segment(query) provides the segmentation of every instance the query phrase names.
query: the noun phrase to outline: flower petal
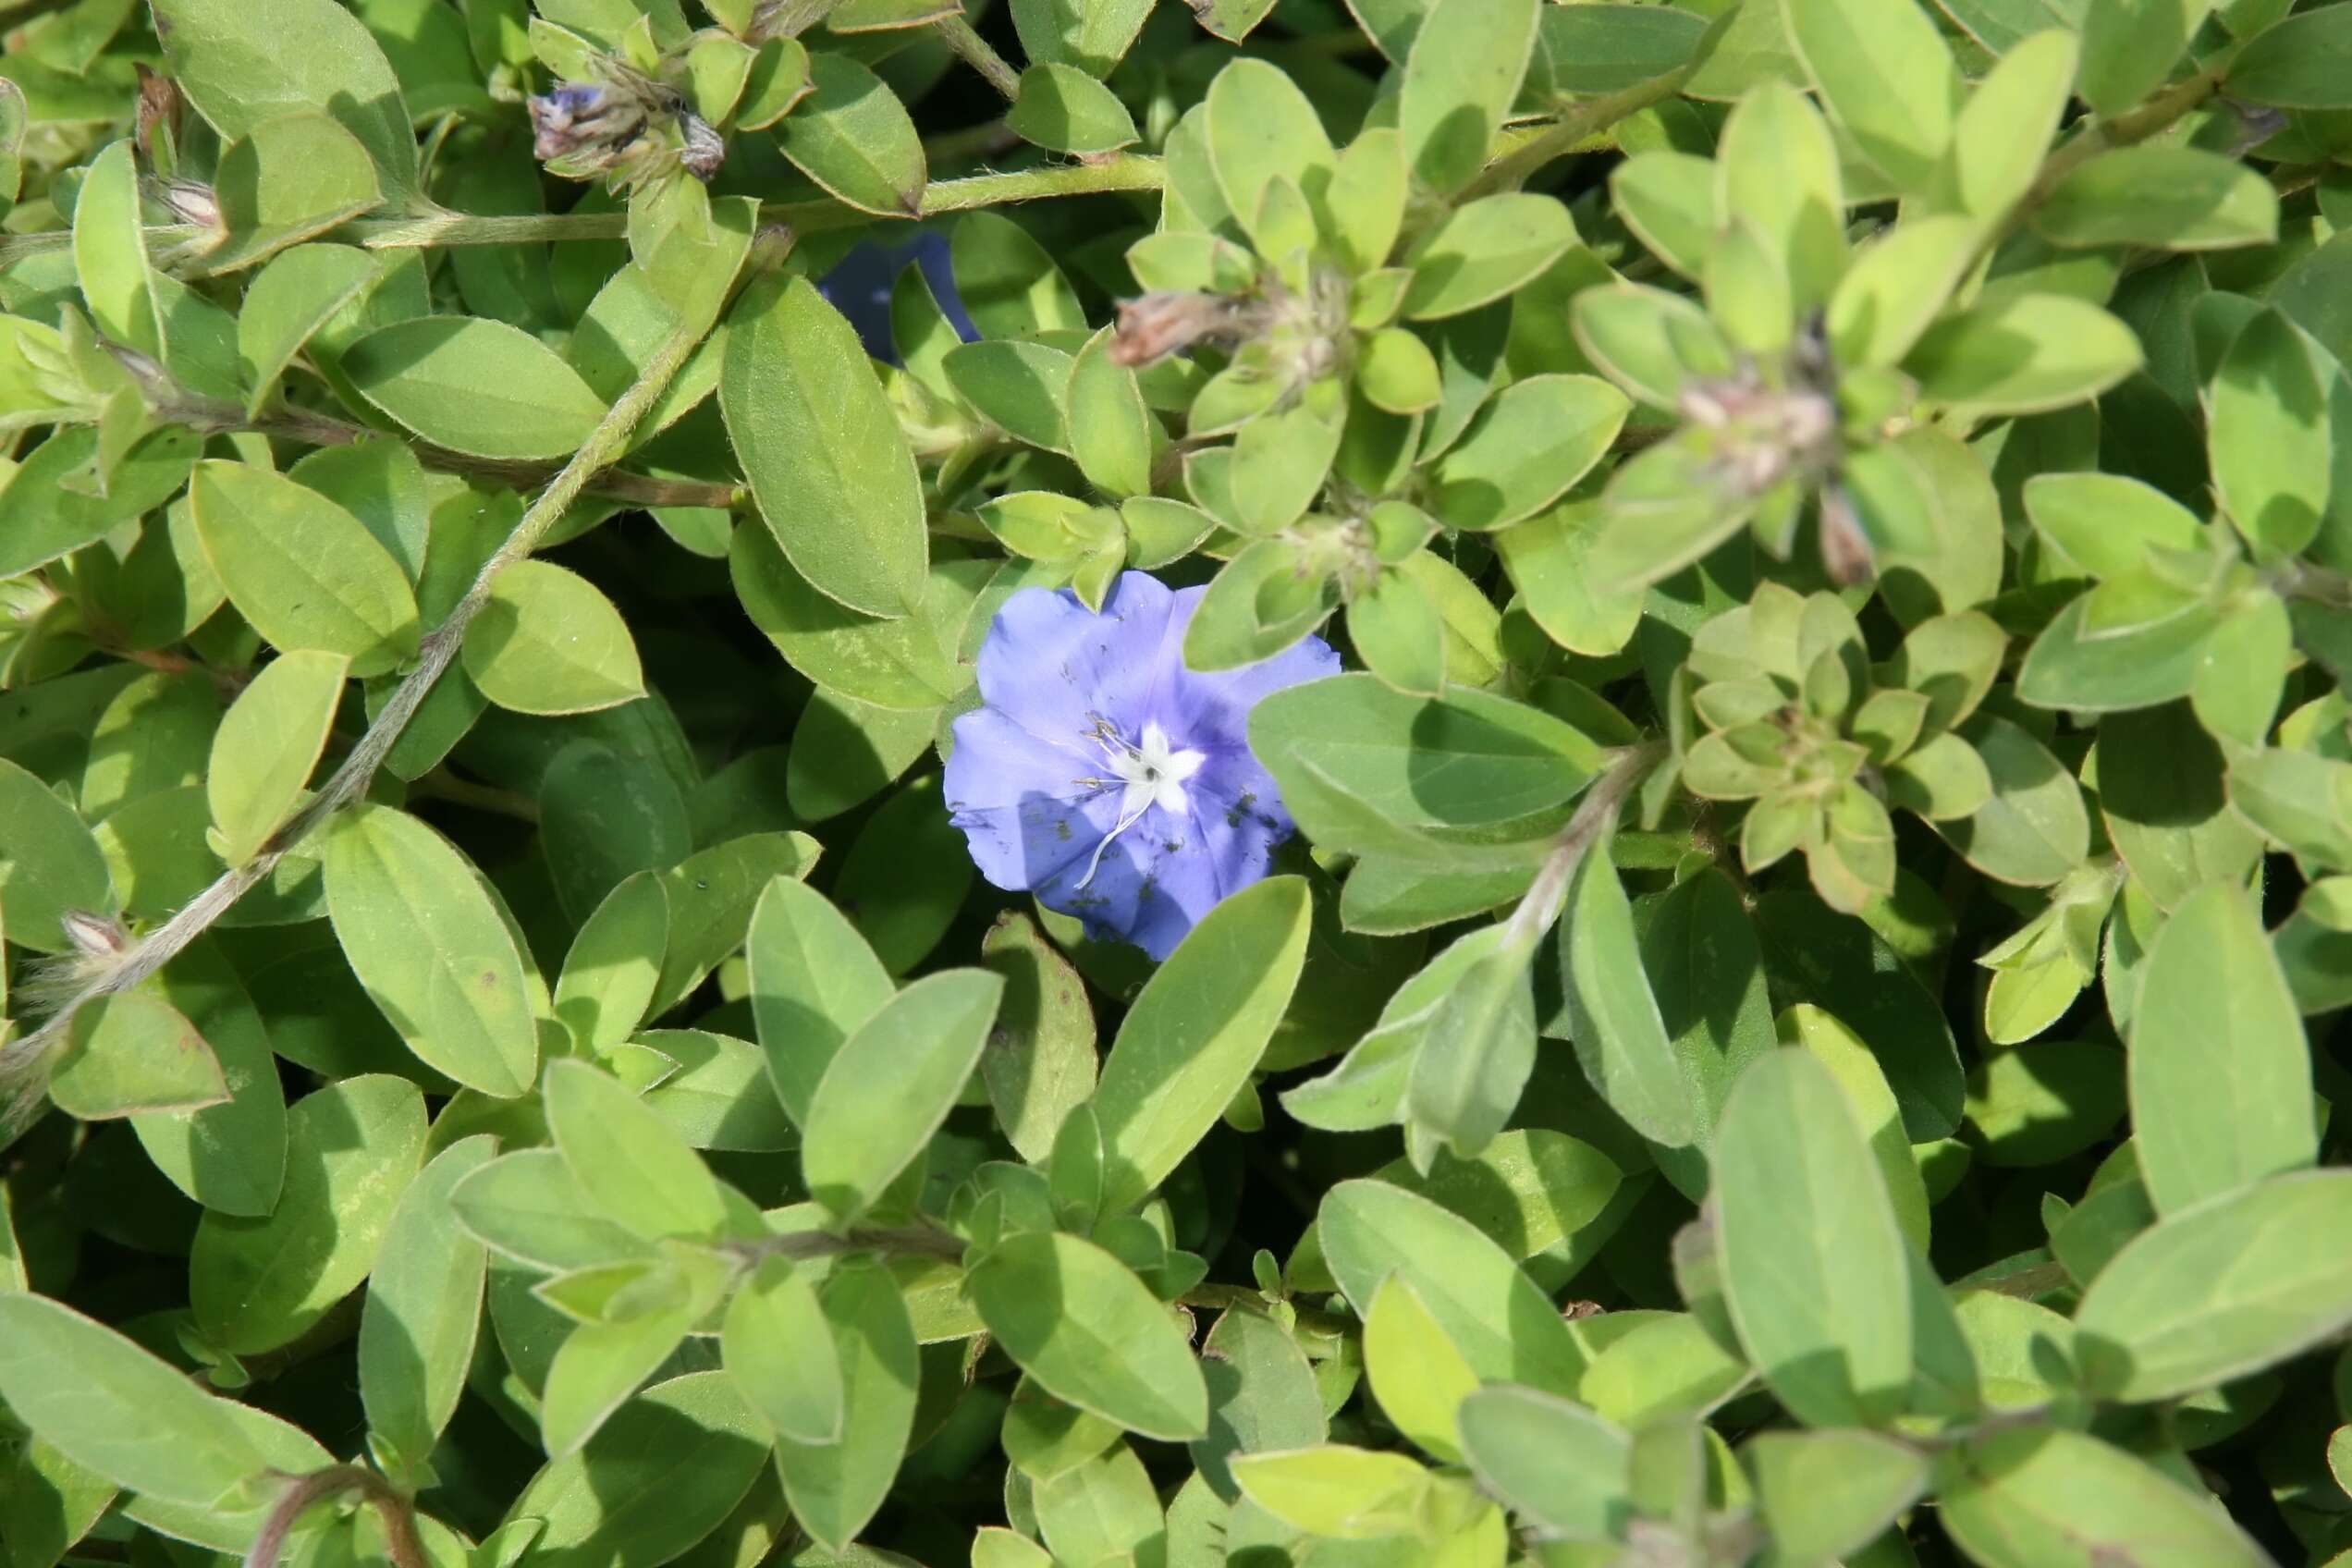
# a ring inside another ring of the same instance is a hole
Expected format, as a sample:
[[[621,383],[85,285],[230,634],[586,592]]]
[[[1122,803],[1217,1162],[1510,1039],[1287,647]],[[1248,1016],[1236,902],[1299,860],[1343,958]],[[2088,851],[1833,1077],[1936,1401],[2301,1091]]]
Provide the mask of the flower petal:
[[[1201,845],[1199,833],[1189,814],[1181,817],[1155,806],[1129,829],[1108,845],[1084,888],[1075,885],[1086,876],[1084,862],[1068,867],[1036,890],[1046,907],[1081,918],[1093,938],[1132,941],[1156,959],[1165,959],[1196,922],[1215,906],[1225,888],[1216,860]]]
[[[1121,790],[1083,783],[1085,759],[1070,751],[1046,745],[1001,713],[984,707],[959,717],[953,726],[955,743],[945,770],[942,790],[954,826],[963,832],[975,864],[991,885],[1011,891],[1036,888],[1073,866],[1082,867],[1115,823]]]
[[[1179,650],[1172,671],[1164,671],[1153,692],[1151,717],[1186,746],[1206,751],[1223,746],[1246,751],[1248,714],[1257,701],[1275,691],[1340,673],[1340,657],[1328,643],[1313,635],[1266,659],[1236,669],[1208,673],[1196,672],[1181,666],[1182,632],[1207,589],[1194,587],[1175,593],[1170,643]]]
[[[976,661],[978,684],[984,701],[1038,739],[1101,759],[1084,739],[1098,717],[1113,720],[1131,740],[1140,729],[1145,703],[1167,636],[1174,594],[1145,573],[1122,573],[1099,615],[1087,610],[1069,590],[1022,589],[1008,597],[992,624]]]

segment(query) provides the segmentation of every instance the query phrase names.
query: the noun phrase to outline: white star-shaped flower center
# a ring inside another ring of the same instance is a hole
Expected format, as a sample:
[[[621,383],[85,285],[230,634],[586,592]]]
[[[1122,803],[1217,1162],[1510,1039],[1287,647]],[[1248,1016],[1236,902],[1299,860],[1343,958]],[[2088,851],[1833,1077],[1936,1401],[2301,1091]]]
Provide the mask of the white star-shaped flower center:
[[[1098,719],[1089,737],[1099,745],[1122,788],[1116,824],[1097,845],[1077,887],[1083,888],[1092,881],[1106,849],[1155,805],[1170,814],[1184,812],[1188,803],[1184,785],[1206,763],[1206,753],[1196,750],[1178,750],[1158,722],[1145,723],[1136,742],[1127,742],[1108,721]]]
[[[1128,820],[1151,804],[1173,814],[1186,808],[1185,782],[1196,773],[1207,759],[1200,751],[1176,749],[1158,723],[1146,723],[1135,746],[1113,752],[1109,759],[1111,768],[1124,785],[1120,815]]]

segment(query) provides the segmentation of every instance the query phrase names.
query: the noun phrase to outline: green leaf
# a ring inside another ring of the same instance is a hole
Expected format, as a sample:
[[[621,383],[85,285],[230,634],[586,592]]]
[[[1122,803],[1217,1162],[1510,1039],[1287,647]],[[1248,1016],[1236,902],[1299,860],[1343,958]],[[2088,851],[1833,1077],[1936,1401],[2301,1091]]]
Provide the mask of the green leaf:
[[[1048,331],[1086,331],[1089,325],[1074,290],[1046,250],[1015,221],[1000,213],[978,210],[958,218],[949,240],[954,285],[972,320],[986,338],[1014,338]],[[947,340],[956,341],[951,328]]]
[[[1294,990],[1306,950],[1310,911],[1305,882],[1287,876],[1268,879],[1222,901],[1188,934],[1148,982],[1130,1011],[1105,1061],[1093,1099],[1107,1158],[1102,1212],[1116,1213],[1141,1201],[1162,1182],[1214,1124],[1256,1067]]]
[[[1407,694],[1430,697],[1441,696],[1445,682],[1446,628],[1438,606],[1415,580],[1401,572],[1382,572],[1369,592],[1360,593],[1347,606],[1348,637],[1366,666],[1390,686]]]
[[[1092,1097],[1097,1076],[1096,1020],[1081,975],[1026,915],[1009,911],[987,931],[981,943],[982,963],[1005,978],[1006,990],[980,1066],[998,1126],[1022,1158],[1034,1165],[1044,1163],[1071,1111]]]
[[[2230,93],[2252,103],[2287,109],[2334,110],[2352,105],[2352,16],[2330,6],[2320,6],[2282,20],[2250,39],[2230,62],[2228,77]]]
[[[1268,184],[1286,178],[1305,193],[1327,188],[1336,159],[1328,135],[1311,103],[1288,73],[1268,61],[1241,55],[1224,67],[1211,81],[1205,104],[1207,145],[1216,188],[1230,213],[1240,215],[1244,228],[1255,223]]]
[[[162,340],[155,317],[141,228],[141,202],[131,144],[118,141],[91,162],[74,208],[72,243],[76,277],[93,323],[107,337],[150,356],[160,356]]]
[[[699,1158],[668,1121],[608,1073],[578,1060],[557,1060],[547,1066],[543,1087],[548,1125],[565,1164],[592,1204],[628,1231],[646,1239],[709,1237],[725,1227],[729,1216],[720,1191]]]
[[[267,1217],[253,1219],[207,1212],[198,1228],[190,1263],[190,1301],[198,1322],[212,1343],[237,1355],[255,1354],[288,1344],[315,1325],[370,1273],[402,1195],[423,1158],[426,1131],[423,1099],[413,1084],[386,1075],[361,1075],[329,1084],[299,1100],[288,1111],[287,1175],[278,1203]]]
[[[2033,216],[2035,230],[2059,246],[2147,245],[2179,251],[2207,250],[2272,242],[2277,237],[2279,212],[2277,193],[2268,181],[2234,159],[2187,147],[2138,146],[2110,151],[2082,165],[2063,179]]]
[[[847,1041],[891,999],[895,989],[888,974],[862,936],[831,900],[793,878],[779,876],[768,883],[753,911],[747,937],[752,1009],[777,1095],[798,1126],[809,1126],[812,1099],[828,1067]]]
[[[412,584],[420,577],[430,533],[428,483],[423,466],[405,442],[392,436],[371,436],[339,447],[322,447],[306,455],[288,470],[288,476],[349,509],[394,557]]]
[[[1693,1144],[1705,1135],[1697,1106],[1644,969],[1632,912],[1611,858],[1609,842],[1604,839],[1590,845],[1577,864],[1562,918],[1562,980],[1577,1057],[1589,1082],[1613,1111],[1649,1141],[1672,1148]]]
[[[1482,952],[1439,1004],[1408,1072],[1405,1104],[1410,1129],[1431,1147],[1440,1141],[1458,1158],[1472,1158],[1488,1146],[1515,1109],[1536,1064],[1537,1035],[1531,972],[1536,936],[1504,927],[1482,945]],[[1479,932],[1460,940],[1472,941],[1487,933]]]
[[[197,533],[232,603],[263,636],[284,651],[318,651],[348,656],[351,676],[385,674],[414,655],[420,641],[416,601],[399,564],[354,516],[320,495],[289,479],[244,464],[213,459],[198,465],[190,490]]]
[[[1157,1547],[1164,1540],[1165,1517],[1151,1478],[1131,1449],[1121,1444],[1039,1481],[1034,1495],[1039,1530],[1060,1562],[1087,1562],[1131,1561],[1137,1548]]]
[[[1280,691],[1261,699],[1250,715],[1253,750],[1280,783],[1285,802],[1313,840],[1335,849],[1360,840],[1365,815],[1437,850],[1451,829],[1508,830],[1554,812],[1584,786],[1599,766],[1600,748],[1571,726],[1527,706],[1457,687],[1436,702],[1395,692],[1371,675],[1343,675]]]
[[[615,1413],[582,1452],[551,1463],[536,1475],[508,1509],[509,1521],[532,1521],[539,1529],[528,1547],[532,1562],[550,1568],[654,1568],[680,1559],[734,1511],[768,1463],[769,1451],[761,1423],[722,1373],[711,1370],[658,1384]]]
[[[1133,372],[1112,358],[1113,333],[1108,328],[1091,337],[1072,361],[1066,401],[1072,455],[1089,482],[1110,497],[1147,497],[1152,486],[1152,463],[1158,429],[1145,405]]]
[[[1807,1054],[1782,1050],[1754,1061],[1741,1076],[1723,1112],[1712,1155],[1723,1280],[1730,1311],[1749,1359],[1785,1406],[1808,1425],[1878,1425],[1904,1408],[1913,1371],[1906,1248],[1882,1179],[1845,1096],[1827,1070]]]
[[[2334,449],[2329,386],[2341,373],[2323,365],[2321,351],[2288,317],[2272,309],[2252,316],[2232,340],[2211,387],[2209,445],[2213,479],[2224,511],[2251,545],[2267,554],[2291,557],[2317,537],[2329,500]]]
[[[1632,407],[1623,393],[1591,376],[1546,375],[1515,382],[1486,406],[1452,448],[1433,468],[1435,514],[1449,526],[1475,530],[1502,529],[1541,511],[1584,477],[1610,448]]]
[[[2211,0],[2090,0],[2082,12],[2082,62],[2078,86],[2082,97],[2101,116],[2113,116],[2128,110],[2165,80],[2190,43],[2211,7]]]
[[[63,952],[72,947],[59,922],[74,912],[111,913],[116,902],[105,858],[77,813],[31,773],[0,756],[0,897],[8,913],[6,935],[10,943],[40,952]]]
[[[639,1035],[633,1043],[668,1059],[675,1066],[643,1094],[643,1101],[663,1115],[697,1148],[748,1152],[771,1152],[790,1148],[798,1142],[792,1124],[777,1097],[761,1051],[749,1041],[704,1030],[664,1029]]]
[[[955,391],[979,414],[1018,440],[1049,450],[1065,450],[1071,446],[1065,401],[1074,367],[1074,357],[1048,345],[1026,341],[988,340],[950,349],[942,360],[943,372]]]
[[[1600,1539],[1618,1535],[1630,1520],[1633,1442],[1626,1432],[1581,1405],[1526,1388],[1488,1387],[1465,1398],[1459,1412],[1464,1452],[1482,1483],[1523,1517],[1570,1538]]]
[[[228,142],[246,136],[265,123],[300,111],[324,111],[354,135],[374,163],[385,196],[395,205],[407,207],[418,197],[416,140],[398,80],[373,36],[352,13],[328,0],[265,0],[250,6],[234,0],[165,0],[155,12],[172,77],[198,111]]]
[[[2174,1568],[2259,1568],[2272,1561],[2207,1494],[2191,1490],[2151,1464],[2086,1433],[2050,1425],[2008,1430],[1965,1446],[1946,1463],[1937,1488],[1940,1515],[1946,1529],[1970,1558],[1988,1568],[2097,1568],[2104,1562],[2125,1561]]]
[[[730,317],[719,400],[762,518],[797,572],[827,597],[872,616],[897,617],[922,607],[927,547],[925,511],[913,458],[853,330],[805,278],[797,278],[780,288],[754,289]]]
[[[1472,1224],[1430,1200],[1379,1180],[1354,1180],[1329,1189],[1318,1211],[1316,1231],[1334,1279],[1360,1315],[1368,1315],[1381,1283],[1393,1275],[1409,1286],[1475,1373],[1483,1380],[1520,1382],[1562,1395],[1574,1392],[1584,1372],[1584,1356],[1557,1311],[1506,1252]]]
[[[663,878],[670,907],[669,941],[658,986],[647,1015],[658,1016],[687,996],[710,972],[742,945],[759,896],[775,876],[805,877],[819,855],[820,846],[804,833],[752,833],[712,846],[665,872]]]
[[[453,1144],[427,1163],[399,1199],[371,1275],[360,1329],[358,1358],[360,1390],[371,1434],[411,1466],[426,1460],[456,1410],[473,1357],[488,1257],[483,1244],[459,1228],[450,1200],[456,1185],[487,1164],[496,1150],[494,1137],[479,1133]]]
[[[1133,143],[1139,137],[1133,119],[1118,96],[1093,76],[1070,65],[1045,63],[1031,66],[1021,77],[1019,92],[1006,116],[1007,127],[1023,139],[1048,150],[1081,155],[1105,153]]]
[[[55,431],[27,456],[1,492],[9,511],[9,527],[0,538],[0,573],[14,577],[83,547],[116,528],[170,500],[183,486],[203,443],[194,432],[179,429],[159,430],[134,444],[112,472],[104,497],[68,487],[63,482],[91,469],[100,442],[96,428],[84,427]]]
[[[2133,1127],[2141,1176],[2160,1213],[2172,1216],[2276,1174],[2308,1168],[2318,1157],[2309,1056],[2302,1023],[2252,902],[2239,887],[2223,881],[2200,888],[2180,902],[2155,939],[2132,1023],[2128,1058]]]
[[[2165,1399],[2215,1386],[2281,1360],[2338,1332],[2352,1317],[2352,1273],[2340,1243],[2352,1220],[2352,1176],[2338,1170],[2273,1177],[2162,1219],[2129,1241],[2093,1279],[2076,1317],[2080,1362],[2094,1392],[2138,1403]]]
[[[1755,1474],[1759,1503],[1778,1557],[1793,1563],[1843,1560],[1868,1544],[1917,1498],[1929,1481],[1929,1460],[1916,1449],[1868,1431],[1822,1430],[1810,1432],[1765,1432],[1749,1440],[1744,1452]]]
[[[1884,171],[1901,191],[1923,191],[1932,187],[1947,153],[1963,89],[1949,52],[1934,24],[1914,0],[1781,0],[1789,41],[1819,89],[1831,116],[1844,129],[1864,155]]]
[[[2057,294],[2008,294],[1993,303],[1945,317],[1923,333],[1904,360],[1905,370],[1918,379],[1921,396],[1977,416],[2035,413],[2069,406],[2098,396],[2140,369],[2144,353],[2130,329],[2112,314],[2090,304]]]
[[[643,871],[666,871],[686,857],[692,846],[690,813],[663,761],[638,751],[622,752],[594,739],[582,739],[557,750],[538,781],[539,844],[557,900],[567,913],[585,917],[623,880]]]
[[[1536,55],[1530,73],[1530,86],[1547,80],[1554,95],[1602,94],[1619,92],[1654,80],[1692,61],[1708,29],[1703,16],[1676,9],[1632,4],[1603,4],[1546,8],[1541,13]]]
[[[809,55],[811,92],[780,124],[778,136],[787,157],[818,185],[853,208],[890,217],[920,217],[927,174],[921,139],[906,110],[882,79],[849,55],[815,51]]]
[[[649,1256],[647,1243],[604,1213],[556,1150],[543,1147],[506,1154],[466,1180],[451,1194],[450,1206],[461,1225],[500,1253],[546,1271],[565,1271]]]
[[[249,266],[378,205],[384,195],[367,148],[337,120],[323,113],[300,113],[263,121],[233,142],[224,153],[213,185],[227,239],[202,256],[206,271],[219,274]]]
[[[977,1065],[1005,986],[1000,976],[979,970],[955,970],[929,975],[897,994],[843,1040],[818,1081],[806,1108],[802,1163],[808,1190],[839,1225],[856,1220],[923,1150],[956,1103]]]
[[[1436,0],[1407,59],[1397,116],[1407,163],[1415,178],[1443,195],[1465,186],[1484,164],[1494,130],[1517,100],[1534,46],[1539,7],[1536,0]]]
[[[2218,621],[2218,613],[2200,606],[2125,631],[2096,631],[2087,623],[2091,597],[2087,594],[2065,606],[2034,642],[2016,678],[2017,698],[2039,707],[2104,713],[2153,706],[2188,695]]]
[[[1235,1477],[1248,1501],[1288,1526],[1322,1539],[1368,1540],[1395,1536],[1413,1529],[1423,1514],[1432,1478],[1410,1455],[1339,1444],[1327,1444],[1304,1450],[1243,1457],[1233,1465]]]
[[[1245,1306],[1224,1310],[1203,1341],[1201,1368],[1208,1387],[1209,1415],[1207,1434],[1191,1444],[1191,1454],[1201,1475],[1223,1497],[1238,1493],[1230,1466],[1238,1456],[1301,1448],[1323,1441],[1328,1432],[1324,1408],[1311,1364],[1291,1332],[1274,1319]]]
[[[585,443],[606,413],[606,405],[568,363],[537,338],[502,321],[435,314],[395,323],[361,337],[341,354],[340,370],[367,400],[410,431],[438,446],[477,457],[506,459],[566,459]]]
[[[650,1266],[621,1290],[645,1292],[621,1309],[622,1295],[611,1297],[612,1315],[582,1323],[562,1341],[548,1365],[542,1394],[540,1419],[543,1444],[552,1459],[578,1452],[646,1378],[661,1366],[716,1305],[725,1282],[725,1266],[708,1256]]]
[[[1514,192],[1479,198],[1457,208],[1423,239],[1415,243],[1406,257],[1413,273],[1401,311],[1407,319],[1427,320],[1455,316],[1514,292],[1548,269],[1577,242],[1576,229],[1567,209],[1551,197]]]
[[[644,694],[643,680],[633,641],[621,614],[598,590],[572,572],[545,561],[526,559],[509,564],[495,577],[486,605],[466,631],[461,655],[467,675],[492,703],[513,711],[542,715],[582,714],[631,701]]]
[[[2108,1046],[2086,1042],[2033,1040],[1991,1055],[1971,1075],[1967,1120],[1982,1141],[1978,1158],[2000,1167],[2051,1165],[2078,1153],[2107,1137],[2125,1111],[2124,1058]]]
[[[48,1298],[12,1290],[0,1292],[0,1391],[15,1416],[75,1464],[144,1496],[209,1509],[265,1472],[267,1463],[247,1435],[234,1404],[207,1394],[190,1378],[112,1329]]]
[[[1017,0],[1010,6],[1023,50],[1035,60],[1076,66],[1098,77],[1108,76],[1123,56],[1139,31],[1150,9],[1148,0]]]
[[[2022,727],[1992,714],[1978,714],[1960,732],[1981,759],[1993,785],[1991,800],[1972,815],[1936,827],[1976,868],[1999,880],[2025,886],[2053,885],[2086,859],[2089,850],[2089,820],[2078,786],[2054,755]]]
[[[227,1214],[257,1217],[272,1212],[282,1187],[287,1157],[286,1104],[266,1023],[235,970],[214,943],[200,940],[173,960],[153,982],[158,993],[200,1035],[218,1065],[228,1098],[191,1112],[156,1112],[133,1116],[133,1129],[157,1169],[205,1208]]]
[[[893,619],[874,619],[827,597],[795,569],[766,529],[737,528],[729,563],[736,591],[750,616],[794,668],[834,692],[894,713],[930,714],[972,686],[973,666],[958,661],[958,642],[967,616],[995,568],[988,561],[944,560],[931,568],[914,613]]]
[[[2001,50],[2000,57],[1973,88],[1955,122],[1953,148],[1954,184],[1963,209],[1988,219],[2003,217],[2027,192],[2040,171],[2041,159],[2071,96],[2079,57],[2078,43],[2072,32],[2053,27],[2031,34]]]
[[[845,1423],[843,1369],[834,1352],[830,1328],[810,1275],[781,1258],[771,1258],[739,1289],[727,1312],[720,1337],[727,1372],[755,1408],[783,1439],[805,1445],[830,1445],[842,1440]]]
[[[1208,1396],[1200,1367],[1168,1311],[1133,1273],[1101,1247],[1066,1233],[1029,1232],[1009,1238],[982,1257],[966,1277],[972,1301],[998,1342],[1038,1384],[1057,1398],[1144,1436],[1177,1442],[1198,1439],[1208,1431]]]
[[[350,662],[341,654],[296,650],[271,661],[232,704],[215,733],[204,783],[222,860],[240,865],[260,850],[299,801],[331,729]]]
[[[222,1069],[206,1041],[176,1008],[150,994],[135,991],[103,996],[75,1011],[48,1087],[51,1099],[69,1115],[86,1121],[147,1112],[190,1111],[225,1102],[230,1097]]]
[[[338,823],[325,850],[326,900],[337,940],[376,1007],[421,1060],[484,1094],[508,1098],[527,1092],[535,1077],[539,1048],[522,962],[511,933],[475,870],[448,841],[413,816],[387,808],[364,804]]]
[[[1841,365],[1892,365],[1904,360],[1941,312],[1976,259],[1982,233],[1977,220],[1949,214],[1911,218],[1890,228],[1858,252],[1830,300],[1825,325]],[[1894,0],[1900,9],[1910,10],[1910,0]]]
[[[295,246],[274,256],[247,285],[237,320],[239,363],[247,387],[246,412],[251,416],[267,405],[281,375],[311,337],[367,293],[385,275],[381,260],[353,246],[316,243]]]
[[[1479,1388],[1479,1379],[1410,1286],[1393,1277],[1378,1288],[1363,1327],[1363,1355],[1366,1374],[1383,1415],[1417,1447],[1446,1462],[1460,1463],[1463,1453],[1458,1415],[1463,1401]]]

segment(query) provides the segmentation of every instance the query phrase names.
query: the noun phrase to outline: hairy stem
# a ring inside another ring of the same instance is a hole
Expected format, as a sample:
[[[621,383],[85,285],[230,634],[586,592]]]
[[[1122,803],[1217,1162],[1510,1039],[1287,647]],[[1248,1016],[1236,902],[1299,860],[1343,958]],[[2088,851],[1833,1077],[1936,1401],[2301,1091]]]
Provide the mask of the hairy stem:
[[[250,432],[316,446],[339,446],[383,435],[382,431],[312,410],[288,408],[250,419],[233,405],[181,395],[172,397],[159,411],[174,421],[209,434]],[[742,488],[731,484],[665,479],[606,468],[589,476],[582,492],[643,507],[731,507],[743,496]],[[425,468],[527,489],[549,479],[558,471],[547,464],[482,458],[416,440],[408,444]]]
[[[2011,211],[1998,234],[2004,239],[2018,232],[2072,173],[2101,153],[2143,141],[2164,131],[2214,95],[2222,84],[2219,74],[2205,71],[2162,90],[2141,104],[2122,114],[2097,120],[2055,150],[2045,160],[2033,183]]]
[[[855,1228],[839,1234],[822,1231],[796,1231],[725,1243],[725,1250],[750,1263],[778,1256],[795,1260],[867,1251],[896,1255],[931,1256],[951,1261],[961,1260],[965,1251],[965,1242],[947,1231],[923,1227],[902,1228]]]
[[[1559,918],[1565,901],[1568,886],[1587,850],[1612,827],[1619,810],[1665,753],[1664,742],[1654,740],[1621,750],[1587,790],[1510,919],[1511,932],[1504,944],[1533,943]]]
[[[1615,144],[1609,131],[1618,122],[1677,93],[1692,71],[1688,66],[1619,92],[1581,101],[1564,109],[1548,125],[1507,131],[1498,138],[1487,166],[1457,200],[1463,201],[1505,190],[1515,190],[1542,166],[1559,157],[1576,153],[1607,149]]]
[[[1010,103],[1017,98],[1020,91],[1020,75],[998,52],[980,36],[960,12],[939,19],[933,25],[940,37],[955,54],[972,67]]]
[[[34,1061],[62,1040],[75,1012],[85,1003],[132,988],[153,974],[203,932],[338,811],[361,796],[410,719],[457,655],[468,628],[487,604],[493,583],[508,567],[528,557],[599,471],[624,450],[638,423],[679,371],[707,328],[702,322],[677,328],[650,359],[637,382],[615,402],[585,443],[549,482],[448,616],[423,638],[418,659],[369,729],[316,795],[279,828],[252,861],[226,874],[114,962],[6,1055]]]
[[[624,239],[626,212],[501,215],[440,212],[419,216],[358,218],[317,237],[321,239],[382,250]],[[1096,163],[1056,165],[930,183],[922,197],[920,218],[1060,196],[1159,190],[1166,178],[1160,158],[1122,153]],[[783,224],[802,234],[852,227],[876,221],[874,214],[831,199],[769,204],[761,212],[763,225]],[[69,230],[50,230],[28,234],[0,236],[0,268],[28,256],[66,249],[72,243]],[[153,254],[202,238],[208,231],[188,225],[149,226],[143,234]]]
[[[288,1537],[300,1515],[315,1503],[355,1490],[378,1513],[383,1524],[389,1560],[395,1568],[427,1568],[410,1502],[374,1471],[356,1464],[334,1465],[294,1479],[272,1509],[262,1529],[243,1559],[243,1568],[277,1568]]]

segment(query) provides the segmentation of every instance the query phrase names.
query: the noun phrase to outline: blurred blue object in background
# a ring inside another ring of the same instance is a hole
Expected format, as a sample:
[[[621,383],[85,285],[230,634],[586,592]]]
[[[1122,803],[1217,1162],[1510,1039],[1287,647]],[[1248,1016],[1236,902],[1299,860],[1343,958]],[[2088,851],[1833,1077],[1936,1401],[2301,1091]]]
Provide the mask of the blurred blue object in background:
[[[861,241],[818,282],[819,290],[851,324],[870,355],[889,364],[899,363],[890,328],[890,296],[895,280],[910,260],[919,265],[943,312],[964,341],[973,341],[980,336],[964,309],[952,278],[948,239],[944,233],[926,229],[910,240],[888,246],[872,240]]]

